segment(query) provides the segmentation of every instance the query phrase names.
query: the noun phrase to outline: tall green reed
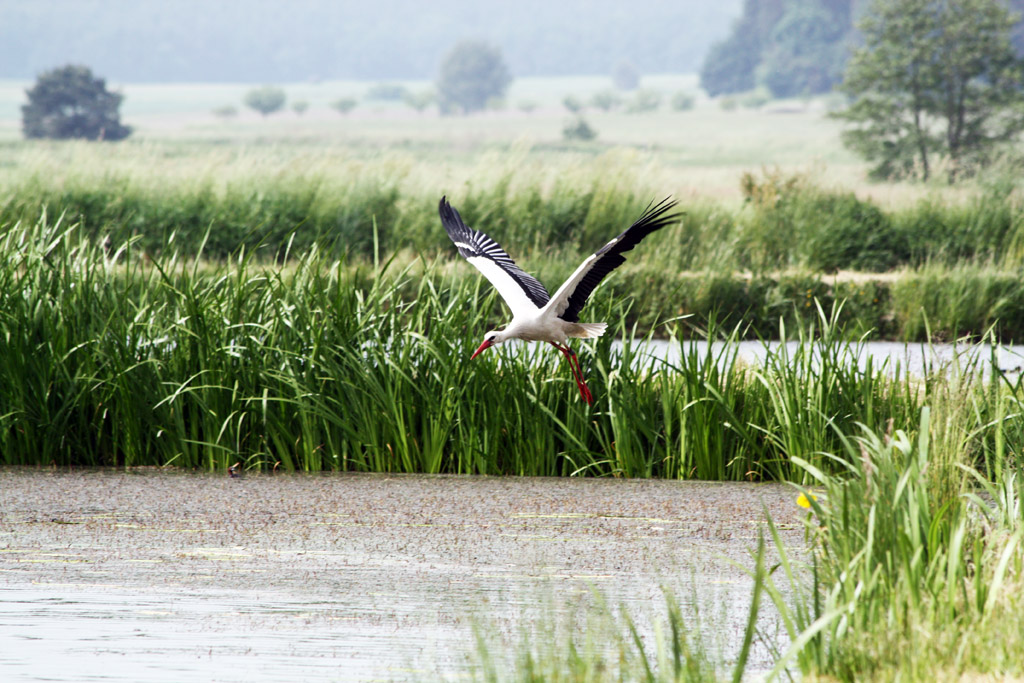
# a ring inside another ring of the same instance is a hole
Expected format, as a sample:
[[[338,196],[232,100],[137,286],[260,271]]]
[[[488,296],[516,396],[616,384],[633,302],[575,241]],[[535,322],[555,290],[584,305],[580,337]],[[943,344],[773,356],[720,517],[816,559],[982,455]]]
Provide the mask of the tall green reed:
[[[844,449],[830,457],[841,469],[831,473],[801,458],[794,463],[806,471],[816,486],[802,490],[810,509],[806,527],[812,554],[811,566],[803,573],[791,562],[774,526],[769,526],[781,559],[781,580],[791,592],[784,597],[774,577],[766,576],[765,590],[781,613],[792,643],[785,652],[779,652],[772,678],[794,664],[803,672],[849,680],[899,675],[908,680],[929,680],[968,673],[1020,671],[1024,664],[1019,654],[1020,633],[1006,633],[996,620],[1020,605],[1013,588],[1024,565],[1019,524],[1021,490],[1014,473],[993,482],[968,465],[972,458],[963,440],[948,440],[949,422],[959,422],[964,428],[973,422],[969,405],[947,403],[934,410],[924,407],[915,434],[891,427],[884,433],[863,429],[857,437],[843,437]],[[961,496],[964,486],[972,482],[989,494],[987,500],[972,492]],[[998,433],[1008,421],[999,420],[984,427]],[[1002,658],[988,658],[990,649],[1000,653]]]
[[[608,336],[579,350],[597,400],[593,408],[581,402],[560,356],[543,346],[489,352],[470,363],[468,357],[480,335],[505,317],[496,295],[482,279],[429,261],[338,259],[331,251],[310,247],[278,267],[255,260],[256,250],[238,252],[230,261],[193,260],[175,252],[152,259],[131,240],[115,250],[93,240],[78,226],[43,220],[31,226],[9,224],[0,233],[5,250],[0,270],[0,444],[5,464],[110,465],[169,465],[216,469],[241,461],[251,467],[270,469],[695,477],[722,479],[785,479],[794,475],[793,457],[819,462],[816,452],[834,450],[837,438],[829,427],[913,420],[922,398],[914,382],[853,361],[857,344],[843,340],[836,310],[812,328],[797,326],[795,348],[769,350],[764,368],[740,363],[735,347],[742,328],[725,333],[723,345],[687,346],[688,340],[672,339],[685,350],[675,363],[646,357],[629,302],[599,292],[588,316],[611,323]],[[975,394],[978,425],[992,418],[999,402],[984,392]],[[1008,431],[999,452],[1018,452],[1020,431]],[[1020,385],[1002,388],[1003,411],[1020,395]],[[977,456],[988,458],[998,446],[981,437]],[[677,322],[660,328],[674,334]]]
[[[505,681],[553,681],[598,682],[618,680],[691,682],[723,680],[721,673],[727,668],[724,662],[717,661],[712,644],[700,630],[700,615],[686,613],[673,593],[665,590],[663,609],[653,616],[653,639],[642,638],[637,615],[631,614],[624,608],[617,610],[611,608],[599,593],[594,593],[594,605],[581,614],[564,615],[546,614],[528,631],[524,633],[511,652],[493,636],[493,631],[477,624],[474,630],[475,649],[470,658],[469,675],[471,679],[497,683]],[[744,650],[730,667],[734,680],[740,680],[750,654]]]

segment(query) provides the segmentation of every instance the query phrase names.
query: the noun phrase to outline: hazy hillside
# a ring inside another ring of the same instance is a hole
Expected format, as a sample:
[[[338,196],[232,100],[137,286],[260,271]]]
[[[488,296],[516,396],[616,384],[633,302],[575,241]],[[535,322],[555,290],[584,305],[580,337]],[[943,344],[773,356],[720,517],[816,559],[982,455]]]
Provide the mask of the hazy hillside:
[[[711,43],[726,36],[740,11],[740,0],[638,0],[628,3],[617,0],[521,0],[517,2],[458,0],[380,0],[370,3],[347,0],[138,0],[132,3],[103,0],[0,0],[0,78],[32,78],[42,70],[68,62],[84,63],[112,81],[293,81],[309,79],[388,79],[433,77],[442,56],[458,39],[485,39],[501,47],[514,75],[606,74],[621,59],[632,61],[643,73],[696,71]]]

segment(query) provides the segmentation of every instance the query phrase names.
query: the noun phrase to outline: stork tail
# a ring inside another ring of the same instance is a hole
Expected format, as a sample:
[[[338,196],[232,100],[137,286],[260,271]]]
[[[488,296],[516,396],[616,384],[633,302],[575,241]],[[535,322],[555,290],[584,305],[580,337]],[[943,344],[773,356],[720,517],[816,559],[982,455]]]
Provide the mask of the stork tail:
[[[571,336],[584,339],[601,337],[607,328],[607,323],[576,323],[576,328]]]

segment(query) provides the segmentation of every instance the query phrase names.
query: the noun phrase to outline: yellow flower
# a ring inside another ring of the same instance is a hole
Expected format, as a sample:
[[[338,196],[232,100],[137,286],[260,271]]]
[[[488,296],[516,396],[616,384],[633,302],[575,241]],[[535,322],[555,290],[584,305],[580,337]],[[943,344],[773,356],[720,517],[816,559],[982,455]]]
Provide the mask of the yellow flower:
[[[796,501],[797,505],[806,509],[811,509],[811,503],[808,499],[805,494],[801,493]],[[817,502],[817,496],[811,493],[811,499]]]

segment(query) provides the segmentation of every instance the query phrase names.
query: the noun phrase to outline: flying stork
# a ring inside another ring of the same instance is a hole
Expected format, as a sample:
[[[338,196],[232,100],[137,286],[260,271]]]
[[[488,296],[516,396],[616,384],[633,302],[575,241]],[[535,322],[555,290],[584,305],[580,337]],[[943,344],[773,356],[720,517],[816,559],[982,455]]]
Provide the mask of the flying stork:
[[[593,404],[593,397],[585,381],[578,357],[568,345],[568,338],[593,338],[601,336],[607,327],[607,323],[580,323],[579,315],[592,292],[607,275],[625,261],[623,254],[637,245],[644,237],[674,222],[680,213],[667,214],[677,203],[669,197],[656,204],[651,203],[636,222],[585,260],[551,297],[536,278],[520,269],[496,241],[480,231],[469,228],[456,210],[442,197],[439,206],[440,218],[449,236],[461,254],[484,275],[497,290],[513,314],[512,321],[503,329],[488,332],[471,359],[490,347],[512,339],[549,342],[567,358],[582,398],[589,404]]]

